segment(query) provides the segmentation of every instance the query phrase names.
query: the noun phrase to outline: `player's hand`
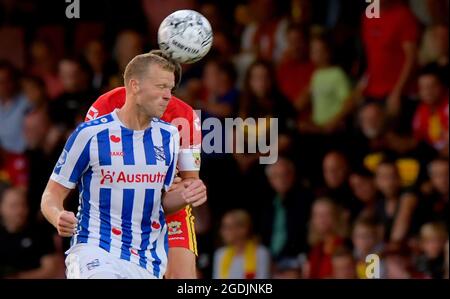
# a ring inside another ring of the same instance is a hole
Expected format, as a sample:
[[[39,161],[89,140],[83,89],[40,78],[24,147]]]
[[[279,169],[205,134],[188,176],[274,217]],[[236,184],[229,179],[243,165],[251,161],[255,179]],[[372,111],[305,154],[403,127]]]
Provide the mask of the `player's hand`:
[[[59,235],[63,237],[70,237],[75,233],[78,221],[73,212],[66,211],[62,211],[58,216],[57,221],[57,225],[56,227]]]
[[[184,184],[185,189],[182,193],[183,198],[186,203],[191,205],[194,207],[200,206],[201,205],[207,201],[207,196],[206,187],[201,179],[196,179],[194,180],[190,180],[186,182],[182,183]]]
[[[182,187],[180,183],[183,181],[181,177],[176,176],[173,181],[172,184],[167,191],[169,191],[167,192],[173,191],[179,188],[180,187]]]

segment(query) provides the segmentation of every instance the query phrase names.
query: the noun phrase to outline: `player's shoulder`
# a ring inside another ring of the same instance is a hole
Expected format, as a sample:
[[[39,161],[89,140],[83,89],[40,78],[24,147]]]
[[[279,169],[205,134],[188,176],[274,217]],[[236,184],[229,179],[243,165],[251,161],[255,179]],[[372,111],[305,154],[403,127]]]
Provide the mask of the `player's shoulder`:
[[[75,135],[81,135],[85,137],[83,138],[89,138],[101,131],[108,128],[115,120],[111,113],[109,113],[98,118],[86,122],[80,123],[77,127],[74,132]]]
[[[122,87],[117,87],[99,96],[98,100],[109,100],[107,101],[114,100],[122,100],[124,97],[126,93],[126,91],[125,87],[121,86]]]
[[[88,121],[99,117],[107,114],[111,112],[116,108],[121,108],[125,102],[126,95],[126,91],[124,87],[117,87],[99,96],[90,108],[86,116],[85,120]]]
[[[177,134],[178,132],[178,130],[176,126],[162,119],[158,118],[153,118],[152,121],[152,126],[154,127],[163,129],[168,131],[172,134]]]

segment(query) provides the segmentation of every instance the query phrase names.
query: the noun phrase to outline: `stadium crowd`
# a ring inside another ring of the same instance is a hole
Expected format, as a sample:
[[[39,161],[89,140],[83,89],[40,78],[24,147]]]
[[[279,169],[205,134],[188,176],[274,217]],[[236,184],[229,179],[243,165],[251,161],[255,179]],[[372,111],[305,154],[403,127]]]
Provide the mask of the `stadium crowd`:
[[[174,94],[201,112],[201,118],[279,118],[278,162],[268,165],[260,164],[258,153],[203,153],[200,176],[208,188],[208,203],[194,210],[199,253],[197,262],[199,278],[366,278],[366,255],[379,255],[381,278],[448,278],[449,118],[448,67],[449,63],[448,0],[381,0],[380,18],[366,18],[366,1],[325,0],[317,1],[300,0],[280,1],[269,0],[225,1],[175,0],[91,1],[80,6],[80,19],[67,19],[64,13],[66,2],[0,1],[0,176],[0,278],[64,278],[64,252],[68,247],[70,239],[59,237],[40,212],[40,198],[68,135],[83,120],[87,110],[99,95],[123,84],[122,72],[132,57],[157,47],[156,31],[163,18],[176,9],[196,9],[210,20],[214,33],[214,44],[209,54],[198,63],[183,66],[183,77]],[[257,136],[265,135],[270,127],[236,128]],[[78,191],[71,195],[67,208],[76,211]]]

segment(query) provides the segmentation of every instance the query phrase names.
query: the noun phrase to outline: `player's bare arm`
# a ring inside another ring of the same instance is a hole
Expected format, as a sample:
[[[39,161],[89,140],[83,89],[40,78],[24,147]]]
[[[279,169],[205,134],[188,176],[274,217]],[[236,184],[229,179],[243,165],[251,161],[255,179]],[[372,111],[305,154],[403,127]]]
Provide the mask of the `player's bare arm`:
[[[59,235],[63,237],[71,237],[74,233],[77,223],[77,219],[73,212],[65,211],[63,205],[65,199],[71,190],[50,179],[43,193],[41,204],[41,209],[44,216],[57,230]]]

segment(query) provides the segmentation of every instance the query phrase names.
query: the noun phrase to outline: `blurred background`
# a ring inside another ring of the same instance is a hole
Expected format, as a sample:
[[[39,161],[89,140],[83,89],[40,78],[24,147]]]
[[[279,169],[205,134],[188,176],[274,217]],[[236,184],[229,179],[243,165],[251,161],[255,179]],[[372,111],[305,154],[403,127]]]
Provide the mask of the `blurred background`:
[[[183,66],[183,80],[174,94],[202,112],[202,118],[253,117],[275,117],[279,119],[279,161],[272,165],[260,165],[257,154],[203,154],[201,176],[208,188],[208,203],[194,210],[198,245],[198,276],[204,278],[366,278],[366,255],[377,254],[380,258],[381,278],[448,278],[448,204],[449,192],[448,169],[449,115],[448,74],[449,52],[449,0],[381,0],[380,18],[365,18],[367,3],[362,0],[270,0],[224,1],[174,0],[80,1],[80,19],[67,19],[65,1],[0,0],[0,278],[64,278],[64,253],[70,240],[58,237],[54,228],[44,220],[39,208],[41,195],[69,133],[83,120],[88,108],[100,94],[122,85],[122,73],[128,61],[136,55],[157,47],[156,32],[161,20],[177,9],[195,9],[208,18],[214,30],[214,44],[209,54],[198,63]],[[67,209],[76,211],[79,194],[75,191],[67,202]],[[246,128],[248,134],[265,134],[269,128]]]

